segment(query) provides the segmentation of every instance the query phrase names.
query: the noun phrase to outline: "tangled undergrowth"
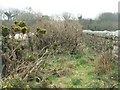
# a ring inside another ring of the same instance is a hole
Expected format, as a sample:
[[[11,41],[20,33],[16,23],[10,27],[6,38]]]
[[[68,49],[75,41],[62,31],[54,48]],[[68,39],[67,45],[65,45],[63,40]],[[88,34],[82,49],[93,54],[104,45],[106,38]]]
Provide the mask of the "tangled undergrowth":
[[[44,24],[46,22],[40,24],[42,28],[38,27],[39,28],[34,29],[34,35],[32,35],[31,36],[29,26],[28,28],[25,22],[26,21],[15,21],[14,25],[11,26],[11,28],[5,27],[7,26],[2,26],[2,58],[3,69],[2,72],[2,88],[65,88],[70,87],[70,88],[74,87],[85,88],[83,87],[90,88],[94,88],[101,87],[108,88],[117,87],[117,77],[112,74],[117,72],[115,65],[111,67],[108,66],[107,68],[103,66],[99,66],[98,69],[96,66],[101,58],[98,61],[96,65],[95,62],[95,58],[100,54],[98,54],[89,48],[85,46],[80,37],[79,35],[78,37],[79,31],[79,25],[75,22],[69,21],[62,23],[64,22],[58,22],[63,24],[55,24],[56,22]],[[23,35],[27,35],[26,39],[20,39],[16,40],[14,35],[22,33],[20,34]],[[103,73],[105,68],[109,73],[105,73],[99,74],[102,69]],[[109,65],[109,62],[107,62],[107,65]],[[109,70],[108,69],[108,68],[113,68]],[[105,63],[106,63],[106,59],[103,57],[105,59]],[[102,58],[103,62],[104,64],[104,60]],[[56,25],[58,26],[54,26],[54,24]]]
[[[39,75],[42,75],[42,73],[44,74],[41,78],[43,79],[41,80],[40,80],[39,87],[46,87],[46,85],[43,85],[47,82],[46,79],[47,71],[44,69],[47,62],[49,62],[45,60],[49,57],[54,57],[56,53],[57,54],[59,54],[61,52],[60,48],[61,49],[63,50],[61,51],[67,53],[64,51],[71,52],[76,52],[77,46],[78,41],[76,41],[78,37],[74,37],[76,38],[74,39],[66,33],[66,38],[67,39],[71,39],[71,41],[77,43],[74,45],[72,45],[72,43],[69,41],[66,42],[70,45],[70,42],[71,44],[71,50],[61,45],[63,43],[60,35],[57,39],[57,36],[53,36],[52,39],[56,38],[55,39],[57,40],[48,40],[52,38],[49,37],[47,38],[44,36],[49,34],[46,34],[47,30],[42,28],[37,27],[33,34],[31,36],[30,28],[26,25],[25,21],[15,21],[13,25],[9,28],[8,27],[3,25],[2,28],[2,50],[2,55],[1,53],[2,59],[2,63],[3,67],[2,72],[3,87],[13,87],[15,88],[24,87],[25,84],[30,81],[29,79],[31,78],[31,74],[35,74],[35,78],[33,79],[37,79],[39,82]],[[38,76],[36,76],[38,69],[41,74],[38,75]],[[67,38],[67,37],[71,37],[69,38]],[[58,41],[60,42],[55,42]],[[59,41],[60,40],[62,41]],[[64,48],[61,48],[62,47]],[[14,81],[11,81],[12,80]]]
[[[53,57],[55,58],[50,57],[43,60],[46,60],[46,62],[40,66],[37,70],[35,70],[31,73],[29,73],[29,76],[25,79],[24,80],[17,74],[14,75],[14,78],[11,74],[6,80],[5,79],[3,85],[4,85],[3,89],[4,88],[6,87],[4,86],[10,87],[22,88],[20,87],[28,88],[65,88],[116,88],[118,87],[117,78],[118,80],[117,70],[117,66],[115,65],[112,66],[112,70],[109,73],[105,74],[102,73],[98,75],[99,74],[96,74],[94,61],[93,59],[95,59],[96,53],[92,51],[93,53],[89,53],[91,52],[90,48],[88,51],[88,53],[84,54],[79,54],[81,53],[74,55],[60,55]],[[90,50],[90,52],[89,51]]]

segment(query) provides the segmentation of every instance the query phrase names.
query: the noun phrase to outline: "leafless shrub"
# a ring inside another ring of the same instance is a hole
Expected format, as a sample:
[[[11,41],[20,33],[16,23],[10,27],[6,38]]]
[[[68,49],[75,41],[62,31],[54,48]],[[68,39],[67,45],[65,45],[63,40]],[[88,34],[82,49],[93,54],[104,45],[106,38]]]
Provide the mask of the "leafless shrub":
[[[51,20],[47,20],[43,18],[41,18],[36,24],[32,26],[33,33],[35,31],[34,28],[37,27],[41,27],[46,29],[47,31],[47,32],[41,39],[41,47],[48,45],[48,46],[52,46],[53,49],[55,49],[55,51],[59,53],[63,53],[67,51],[68,53],[68,50],[71,54],[71,52],[75,52],[80,49],[79,48],[79,47],[81,43],[81,35],[80,37],[81,31],[81,27],[80,23],[76,20],[59,21]]]

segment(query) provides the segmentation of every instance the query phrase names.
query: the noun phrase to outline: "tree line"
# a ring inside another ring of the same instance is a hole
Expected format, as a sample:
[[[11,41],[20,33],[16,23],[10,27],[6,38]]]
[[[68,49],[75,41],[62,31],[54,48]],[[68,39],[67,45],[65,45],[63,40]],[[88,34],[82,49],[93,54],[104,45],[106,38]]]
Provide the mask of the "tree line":
[[[0,15],[2,18],[2,22],[3,20],[2,24],[8,25],[14,22],[11,21],[18,20],[24,20],[28,23],[27,24],[31,26],[31,25],[35,24],[38,20],[38,19],[42,17],[43,18],[49,19],[50,21],[50,19],[63,20],[67,21],[68,20],[77,20],[81,23],[79,24],[82,24],[82,29],[85,30],[83,29],[98,30],[96,31],[102,30],[106,30],[111,31],[120,29],[118,27],[118,13],[106,12],[102,13],[97,17],[94,19],[87,19],[83,18],[82,14],[81,16],[79,16],[75,17],[73,14],[66,12],[63,13],[62,16],[52,16],[44,15],[40,12],[36,12],[29,7],[30,8],[25,8],[24,10],[14,9],[13,8],[7,9],[0,9]]]
[[[118,13],[104,12],[106,13],[101,13],[97,18],[93,20],[94,19],[85,19],[81,17],[83,16],[79,16],[78,18],[81,23],[82,23],[83,27],[83,29],[89,29],[95,31],[95,30],[100,31],[106,30],[110,31],[119,30],[118,25]]]

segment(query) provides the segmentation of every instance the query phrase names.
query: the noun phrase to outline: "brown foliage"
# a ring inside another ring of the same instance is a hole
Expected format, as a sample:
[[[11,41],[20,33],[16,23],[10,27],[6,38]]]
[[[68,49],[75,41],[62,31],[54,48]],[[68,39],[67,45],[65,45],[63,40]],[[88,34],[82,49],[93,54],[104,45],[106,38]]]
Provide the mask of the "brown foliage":
[[[99,76],[99,74],[104,74],[109,73],[111,69],[112,59],[111,54],[111,50],[106,50],[108,51],[104,52],[97,57],[95,61],[95,74],[96,72]]]
[[[22,41],[16,40],[13,38],[11,38],[7,37],[6,41],[3,46],[5,49],[6,50],[2,53],[3,57],[3,61],[5,60],[3,67],[3,68],[7,70],[3,70],[4,74],[3,76],[3,81],[5,81],[4,79],[6,79],[10,76],[12,76],[14,79],[16,76],[24,80],[27,80],[29,76],[33,73],[37,72],[38,68],[41,73],[43,72],[41,71],[45,70],[44,68],[44,64],[46,63],[45,59],[43,61],[43,57],[45,58],[47,57],[52,54],[64,54],[65,52],[69,53],[67,52],[73,53],[71,52],[76,52],[79,50],[79,46],[81,42],[80,34],[81,32],[81,26],[79,22],[74,20],[64,21],[46,20],[48,19],[42,18],[42,20],[38,21],[34,26],[33,24],[32,29],[34,33],[34,36],[30,37],[26,43],[26,41]],[[24,32],[27,34],[28,34],[28,32]],[[60,71],[63,72],[64,74],[64,71]],[[9,36],[9,34],[6,35]],[[14,36],[15,35],[11,36],[14,37]],[[44,82],[44,81],[45,80],[41,81]],[[36,29],[37,27],[37,31]],[[39,31],[38,29],[39,27]],[[5,64],[5,68],[4,66]]]
[[[80,23],[76,20],[59,21],[58,21],[50,19],[49,20],[44,18],[40,18],[40,20],[38,20],[36,24],[32,26],[32,30],[34,33],[35,29],[33,28],[38,27],[45,28],[47,30],[46,34],[42,37],[40,41],[36,43],[41,43],[38,45],[41,45],[41,47],[48,45],[48,46],[52,46],[53,49],[57,50],[58,53],[62,53],[66,51],[75,52],[78,50],[79,50],[79,48],[81,41],[81,37],[80,35],[81,31],[81,27]]]

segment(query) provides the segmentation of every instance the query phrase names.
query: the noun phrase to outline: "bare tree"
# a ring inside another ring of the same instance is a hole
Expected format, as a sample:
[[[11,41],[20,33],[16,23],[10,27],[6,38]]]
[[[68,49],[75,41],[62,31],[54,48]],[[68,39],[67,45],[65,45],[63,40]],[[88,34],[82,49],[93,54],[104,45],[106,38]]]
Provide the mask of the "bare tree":
[[[15,15],[11,13],[13,12],[8,11],[10,12],[5,12],[3,13],[7,16],[8,20],[8,21],[14,17]]]

